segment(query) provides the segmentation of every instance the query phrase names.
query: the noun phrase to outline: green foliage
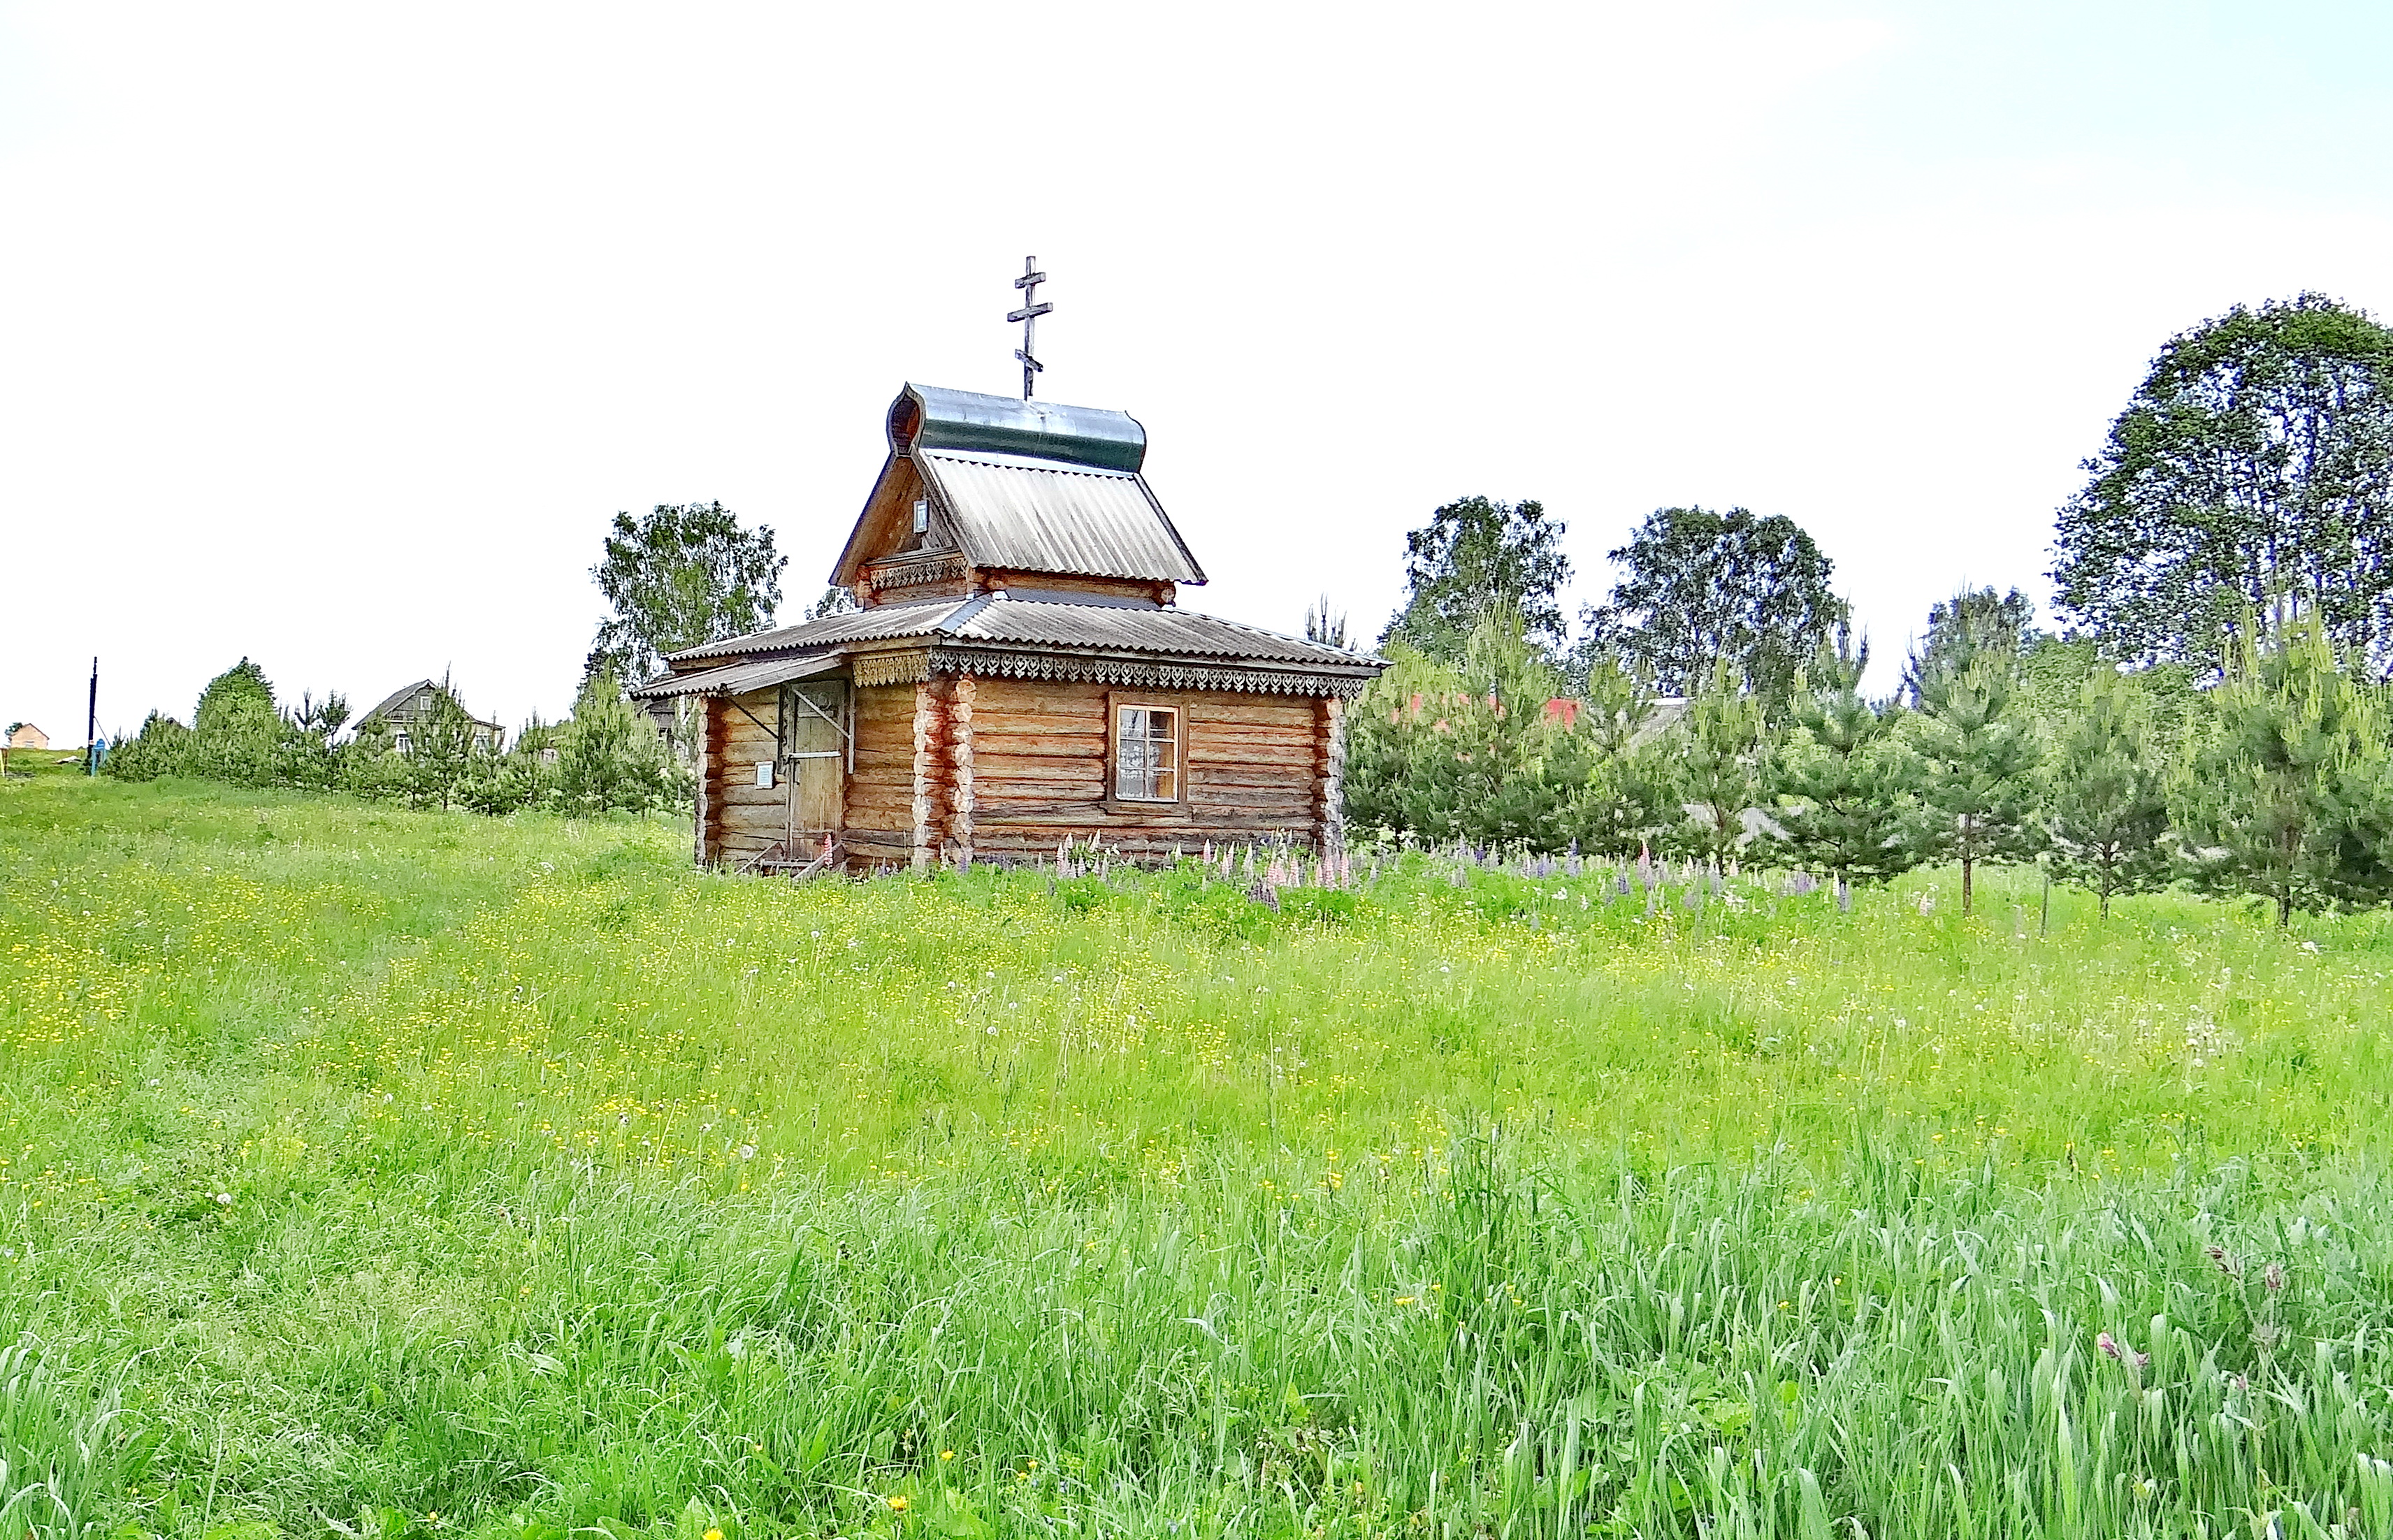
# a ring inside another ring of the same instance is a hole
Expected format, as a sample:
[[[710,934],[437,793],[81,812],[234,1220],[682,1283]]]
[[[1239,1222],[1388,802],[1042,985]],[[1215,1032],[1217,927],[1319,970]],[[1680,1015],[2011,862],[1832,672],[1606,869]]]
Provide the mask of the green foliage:
[[[2033,603],[2015,587],[2005,595],[1989,587],[1964,591],[1930,606],[1927,633],[1906,663],[1903,686],[1916,708],[1921,679],[1933,672],[1956,669],[1964,660],[1985,653],[2023,659],[2043,639],[2033,628]]]
[[[272,689],[259,666],[246,658],[208,683],[198,700],[180,773],[247,786],[273,784],[276,752],[283,737],[285,724],[278,711]]]
[[[2393,1312],[2386,919],[2295,916],[2294,935],[2182,894],[2122,900],[2110,924],[2064,889],[2049,937],[1914,906],[1935,874],[1836,903],[1750,879],[1620,895],[1590,875],[1497,873],[1409,857],[1373,881],[1262,902],[1187,870],[1060,882],[1028,872],[798,885],[692,873],[677,822],[488,819],[203,784],[129,786],[61,776],[0,790],[1,1308],[46,1372],[0,1371],[0,1441],[21,1507],[36,1534],[438,1536],[1123,1535],[2136,1535],[2385,1533],[2393,1522],[2393,1364],[2373,1326]]]
[[[840,614],[857,612],[860,607],[852,591],[837,585],[826,586],[822,595],[806,610],[805,619],[811,620]],[[730,634],[740,634],[735,631]]]
[[[1793,731],[1776,762],[1771,818],[1777,830],[1771,842],[1772,852],[1793,867],[1832,875],[1846,884],[1890,879],[1917,864],[1917,849],[1904,837],[1917,818],[1910,790],[1915,774],[1899,736],[1902,719],[1897,708],[1871,703],[1860,691],[1869,659],[1866,642],[1855,646],[1849,630],[1840,626],[1835,646],[1817,654],[1792,705]]]
[[[2207,723],[2174,799],[2197,882],[2211,892],[2248,894],[2270,902],[2282,925],[2296,911],[2373,900],[2386,891],[2386,723],[2381,693],[2351,677],[2321,624],[2302,620],[2264,646],[2252,640],[2247,627],[2223,682],[2211,692]]]
[[[584,679],[571,717],[559,730],[557,782],[563,807],[575,812],[598,815],[613,811],[641,812],[669,804],[681,793],[674,764],[656,729],[634,709],[613,676],[603,670]]]
[[[1552,654],[1565,644],[1567,624],[1559,595],[1571,575],[1571,563],[1561,547],[1566,526],[1547,517],[1540,503],[1530,500],[1513,505],[1473,495],[1436,509],[1430,524],[1407,534],[1406,566],[1406,600],[1380,637],[1381,648],[1406,647],[1440,664],[1461,665],[1470,640],[1491,612],[1508,610],[1533,646]]]
[[[1468,638],[1458,665],[1444,666],[1396,643],[1394,666],[1366,690],[1351,711],[1346,790],[1349,822],[1428,842],[1461,841],[1484,848],[1518,846],[1550,852],[1581,842],[1589,849],[1615,849],[1649,801],[1625,750],[1645,705],[1618,676],[1615,698],[1584,710],[1576,726],[1556,720],[1545,708],[1563,687],[1562,679],[1512,611],[1499,605],[1483,615]]]
[[[323,790],[339,779],[334,737],[347,721],[347,701],[335,692],[320,702],[307,698],[295,713],[278,711],[272,687],[258,666],[245,658],[208,684],[198,701],[191,728],[153,710],[136,737],[113,745],[103,767],[108,775],[125,781],[148,781],[166,776],[191,776],[250,787],[282,786]]]
[[[1578,661],[1584,670],[1575,720],[1555,724],[1538,769],[1542,795],[1553,805],[1554,849],[1571,846],[1589,855],[1636,856],[1665,825],[1670,785],[1662,742],[1646,735],[1654,703],[1633,674],[1615,659],[1582,655]]]
[[[2077,706],[2056,747],[2044,796],[2050,862],[2056,875],[2096,893],[2106,920],[2114,895],[2156,890],[2170,880],[2168,786],[2169,766],[2154,726],[2151,698],[2139,683],[2105,667],[2082,683]]]
[[[1924,859],[1953,862],[1960,868],[1964,914],[1973,909],[1976,870],[1980,865],[2026,859],[2037,849],[2038,830],[2034,821],[2038,747],[2019,706],[2016,656],[1983,639],[1957,640],[1918,681],[1920,711],[1913,735],[1918,803],[1917,848]]]
[[[1688,506],[1656,510],[1609,559],[1622,570],[1605,607],[1585,613],[1586,629],[1597,646],[1615,648],[1663,695],[1693,696],[1723,659],[1742,685],[1761,695],[1773,711],[1793,693],[1797,677],[1847,614],[1847,607],[1828,587],[1832,564],[1805,531],[1782,515],[1760,518],[1739,507],[1723,514]]]
[[[477,724],[457,699],[445,679],[428,697],[408,724],[409,747],[404,756],[409,797],[418,805],[447,809],[456,801],[466,781],[477,774],[477,761],[490,757],[487,750],[477,754],[473,740]]]
[[[1670,848],[1694,855],[1716,868],[1726,869],[1753,837],[1748,816],[1767,802],[1776,735],[1768,724],[1760,698],[1743,687],[1727,658],[1720,658],[1705,676],[1684,717],[1670,734],[1670,790],[1681,812],[1669,837]]]
[[[2316,616],[2337,648],[2381,671],[2393,638],[2393,332],[2357,309],[2312,293],[2287,302],[2232,309],[2169,340],[2087,469],[2090,481],[2060,513],[2054,572],[2062,612],[2125,659],[2190,661],[2215,670],[2232,660],[2236,628],[2253,616],[2272,633],[2296,616]]]
[[[732,512],[718,503],[658,506],[640,519],[620,511],[605,543],[605,557],[592,571],[613,612],[601,625],[584,673],[607,671],[619,680],[644,680],[658,672],[660,658],[677,650],[767,629],[780,600],[779,578],[788,559],[778,555],[771,527],[745,529]]]
[[[146,718],[138,733],[131,738],[120,738],[111,749],[103,765],[105,775],[129,782],[151,781],[162,777],[183,774],[191,731],[177,720],[153,710]]]

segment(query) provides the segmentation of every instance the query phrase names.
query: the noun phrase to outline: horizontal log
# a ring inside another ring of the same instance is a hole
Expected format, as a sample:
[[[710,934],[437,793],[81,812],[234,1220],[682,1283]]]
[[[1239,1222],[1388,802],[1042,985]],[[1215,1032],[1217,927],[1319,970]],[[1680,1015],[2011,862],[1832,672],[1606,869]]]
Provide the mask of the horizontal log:
[[[1307,799],[1210,798],[1198,794],[1188,799],[1190,812],[1207,816],[1288,817],[1292,816],[1309,819],[1314,816],[1314,803]]]
[[[1105,730],[1105,717],[1102,703],[1092,701],[1086,711],[1074,712],[1019,711],[990,703],[984,698],[975,701],[974,715],[975,731],[982,734],[1033,735],[1055,734],[1103,737]]]
[[[1249,770],[1208,770],[1200,765],[1187,779],[1187,795],[1216,801],[1312,801],[1314,783],[1306,775],[1257,775]]]
[[[1233,760],[1197,760],[1188,766],[1187,775],[1192,783],[1229,787],[1249,787],[1259,790],[1310,787],[1317,777],[1310,760],[1290,762],[1259,755]]]
[[[1189,723],[1186,740],[1193,744],[1301,744],[1308,749],[1321,741],[1321,735],[1303,724],[1286,724],[1282,723],[1208,723],[1200,718],[1195,723]]]
[[[1084,682],[1036,681],[986,678],[976,681],[978,702],[991,708],[1023,711],[1053,708],[1040,703],[1103,702],[1108,694],[1108,686]]]
[[[1093,756],[1049,757],[976,751],[973,761],[976,775],[988,779],[1015,779],[1027,781],[1079,780],[1102,781],[1106,771],[1103,760]]]
[[[1101,757],[1105,753],[1107,740],[1103,731],[1093,725],[1083,731],[1019,730],[1015,724],[991,724],[985,721],[976,721],[974,732],[974,746],[977,751],[1043,754],[1066,754]]]

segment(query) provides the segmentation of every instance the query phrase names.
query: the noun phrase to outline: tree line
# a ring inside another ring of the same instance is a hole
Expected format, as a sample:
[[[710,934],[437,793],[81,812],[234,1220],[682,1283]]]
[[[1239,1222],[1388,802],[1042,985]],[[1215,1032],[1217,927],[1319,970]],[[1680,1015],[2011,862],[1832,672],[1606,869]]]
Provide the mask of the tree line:
[[[2393,659],[2393,333],[2348,306],[2310,294],[2208,320],[2167,343],[2058,517],[2053,578],[2061,626],[2042,632],[2023,594],[1968,590],[1935,607],[1891,696],[1863,690],[1868,657],[1817,542],[1787,518],[1690,507],[1659,509],[1608,555],[1618,574],[1605,603],[1583,607],[1574,637],[1558,597],[1571,574],[1561,526],[1537,504],[1468,498],[1442,508],[1406,541],[1406,596],[1379,642],[1393,666],[1358,698],[1349,721],[1349,821],[1387,837],[1628,855],[1649,849],[1714,863],[1772,861],[1858,884],[1932,863],[1957,867],[1967,908],[1982,866],[2034,860],[2102,900],[2178,882],[2265,899],[2278,913],[2381,902],[2393,893],[2393,764],[2386,677]],[[1336,631],[1325,603],[1307,624],[1315,636]]]
[[[337,694],[283,708],[259,666],[245,658],[205,686],[189,725],[158,711],[106,756],[106,771],[128,781],[188,775],[242,786],[347,791],[372,799],[499,815],[527,808],[577,814],[648,810],[687,803],[694,783],[685,716],[661,728],[628,701],[622,684],[648,678],[676,650],[766,628],[780,599],[779,575],[785,566],[769,526],[748,530],[718,502],[657,505],[648,516],[617,513],[591,573],[610,610],[598,628],[570,716],[556,724],[533,718],[506,744],[481,734],[445,680],[403,728],[371,714],[350,726],[348,703]]]
[[[338,693],[284,708],[260,667],[245,658],[206,685],[189,724],[152,711],[138,734],[114,746],[103,763],[107,774],[134,782],[183,775],[247,787],[346,791],[370,799],[497,816],[527,808],[582,815],[647,811],[687,800],[688,774],[604,667],[586,675],[569,718],[553,725],[534,717],[506,744],[483,735],[444,680],[406,724],[403,752],[395,724],[370,713],[347,736],[350,708]]]

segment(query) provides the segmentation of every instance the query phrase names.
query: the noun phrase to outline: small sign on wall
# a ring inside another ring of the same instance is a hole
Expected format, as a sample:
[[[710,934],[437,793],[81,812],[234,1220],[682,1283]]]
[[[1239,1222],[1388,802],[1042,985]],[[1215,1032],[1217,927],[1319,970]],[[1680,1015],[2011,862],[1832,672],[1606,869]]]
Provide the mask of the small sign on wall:
[[[756,788],[768,789],[775,785],[775,766],[773,762],[757,762],[754,768]]]

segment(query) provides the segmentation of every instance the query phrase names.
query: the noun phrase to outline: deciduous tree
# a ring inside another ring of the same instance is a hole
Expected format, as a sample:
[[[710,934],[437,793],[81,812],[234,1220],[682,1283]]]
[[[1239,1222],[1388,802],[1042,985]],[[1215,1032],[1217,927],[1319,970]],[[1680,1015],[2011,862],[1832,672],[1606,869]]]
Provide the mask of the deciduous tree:
[[[1567,624],[1559,594],[1573,570],[1561,544],[1566,528],[1560,520],[1550,520],[1537,501],[1510,504],[1473,495],[1436,509],[1430,523],[1407,535],[1406,568],[1406,600],[1380,636],[1381,646],[1402,644],[1440,663],[1459,664],[1468,642],[1484,616],[1501,607],[1510,610],[1530,643],[1553,654],[1565,644]]]
[[[2231,633],[2248,616],[2273,631],[2298,616],[2315,616],[2336,648],[2381,672],[2393,644],[2393,332],[2357,309],[2313,293],[2287,302],[2236,308],[2169,340],[2086,469],[2090,480],[2059,513],[2054,578],[2061,612],[2128,660],[2184,659],[2216,668],[2232,657]]]
[[[2002,594],[1989,587],[1963,591],[1931,605],[1927,632],[1907,661],[1903,684],[1916,708],[1918,703],[1918,683],[1929,672],[1951,666],[1955,659],[1989,653],[2022,659],[2039,638],[2033,627],[2033,603],[2016,587]]]
[[[606,671],[620,680],[638,681],[656,673],[660,658],[676,650],[766,629],[780,601],[779,577],[788,560],[777,554],[771,527],[745,529],[732,512],[718,503],[656,506],[647,516],[618,513],[594,576],[613,612],[601,625],[584,673]]]
[[[1657,509],[1609,559],[1622,571],[1606,606],[1585,612],[1586,630],[1598,645],[1616,647],[1665,695],[1693,695],[1719,661],[1725,660],[1741,684],[1772,705],[1788,698],[1799,671],[1830,638],[1848,608],[1828,588],[1832,564],[1805,531],[1784,516],[1759,517],[1740,507],[1722,514],[1696,507]]]

